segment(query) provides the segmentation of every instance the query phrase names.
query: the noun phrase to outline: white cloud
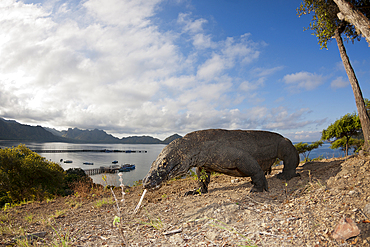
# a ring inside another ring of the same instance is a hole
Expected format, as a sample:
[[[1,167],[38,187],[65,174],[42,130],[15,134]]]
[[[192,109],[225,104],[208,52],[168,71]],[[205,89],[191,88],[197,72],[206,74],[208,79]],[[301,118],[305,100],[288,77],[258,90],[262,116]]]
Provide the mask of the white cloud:
[[[305,89],[306,90],[313,90],[324,82],[324,80],[323,76],[303,71],[301,72],[300,72],[284,76],[283,80],[286,84],[290,88],[293,90]]]
[[[341,88],[345,87],[349,85],[349,81],[345,79],[342,77],[338,77],[331,82],[331,87],[335,89],[337,88]]]
[[[87,0],[83,5],[89,12],[92,16],[97,18],[105,24],[110,25],[117,25],[125,27],[141,28],[150,25],[149,17],[153,16],[155,12],[155,8],[161,0],[149,0],[151,1],[143,0],[104,0],[104,4],[99,0]]]
[[[265,78],[263,77],[255,81],[251,82],[247,81],[243,81],[239,86],[240,90],[247,92],[253,91],[256,90],[264,85]]]
[[[70,2],[50,1],[51,6],[25,4],[11,0],[0,2],[0,52],[3,61],[0,65],[0,116],[16,119],[22,122],[58,127],[100,128],[112,133],[135,134],[165,133],[170,134],[175,132],[186,133],[197,129],[210,128],[262,128],[285,129],[308,125],[314,123],[302,119],[308,110],[293,112],[283,108],[271,110],[258,104],[262,100],[255,91],[263,86],[267,77],[282,68],[278,66],[270,69],[256,69],[251,78],[231,76],[232,72],[246,70],[259,58],[262,44],[254,42],[248,34],[216,41],[204,28],[208,21],[202,18],[194,19],[191,14],[180,14],[174,25],[181,25],[170,32],[162,31],[155,22],[160,1],[116,0],[103,1],[89,0],[74,5]],[[310,81],[319,76],[305,72],[300,72],[307,76],[296,74],[284,77],[287,83],[298,85],[303,82],[303,88],[309,88]],[[179,44],[184,36],[190,37],[190,51],[183,52]],[[235,106],[247,98],[256,102],[251,109],[248,104],[240,110]],[[181,30],[179,34],[175,30]]]
[[[291,133],[292,139],[297,142],[303,142],[312,141],[316,141],[321,139],[321,131],[296,131],[298,132]]]
[[[194,20],[191,18],[191,14],[189,13],[180,13],[178,16],[178,20],[176,21],[180,24],[183,24],[184,26],[183,28],[184,32],[196,33],[203,32],[203,24],[207,23],[208,21],[202,18]]]
[[[283,66],[276,66],[278,67],[268,68],[256,68],[252,70],[252,73],[256,75],[254,76],[261,77],[265,77],[275,73],[276,72],[281,70],[285,67]]]
[[[210,80],[217,76],[219,76],[227,66],[226,62],[221,56],[217,54],[213,54],[212,58],[209,59],[203,64],[198,68],[197,75],[200,79],[205,80]]]

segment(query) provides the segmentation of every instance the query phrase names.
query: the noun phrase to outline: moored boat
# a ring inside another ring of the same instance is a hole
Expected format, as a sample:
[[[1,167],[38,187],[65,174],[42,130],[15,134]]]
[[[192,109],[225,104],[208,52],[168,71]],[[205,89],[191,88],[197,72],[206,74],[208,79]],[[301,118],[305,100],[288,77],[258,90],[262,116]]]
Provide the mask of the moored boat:
[[[93,165],[95,163],[89,162],[85,162],[82,164],[87,165]]]
[[[73,161],[71,160],[65,160],[64,163],[73,163]]]
[[[128,172],[135,169],[136,168],[135,164],[124,164],[123,166],[122,164],[119,170],[119,172]]]

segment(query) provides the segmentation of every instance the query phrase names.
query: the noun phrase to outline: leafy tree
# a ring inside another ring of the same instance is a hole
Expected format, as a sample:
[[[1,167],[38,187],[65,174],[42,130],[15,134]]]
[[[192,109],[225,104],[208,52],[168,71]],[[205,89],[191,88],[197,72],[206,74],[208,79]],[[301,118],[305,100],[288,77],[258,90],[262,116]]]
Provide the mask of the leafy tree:
[[[25,200],[41,200],[61,192],[64,180],[64,169],[58,164],[48,161],[43,157],[32,151],[22,144],[17,147],[0,149],[0,206],[8,202],[12,202],[16,203]]]
[[[309,27],[304,30],[312,30],[314,35],[318,38],[319,44],[321,48],[327,48],[327,42],[330,41],[334,37],[337,43],[341,58],[343,63],[352,88],[363,132],[365,142],[363,149],[368,152],[370,148],[370,119],[366,111],[365,105],[361,90],[353,69],[351,65],[344,46],[342,38],[343,34],[345,39],[353,42],[361,38],[354,27],[354,26],[345,20],[340,20],[337,15],[340,11],[337,5],[331,0],[303,0],[300,6],[297,10],[299,16],[307,14],[313,14],[312,20]],[[356,7],[365,6],[369,6],[369,0],[350,0],[349,2]],[[366,16],[370,16],[370,8],[361,8],[360,12]]]
[[[342,138],[345,138],[345,148],[346,152],[345,153],[347,157],[348,153],[348,150],[350,143],[349,144],[350,138],[359,134],[361,130],[361,124],[358,116],[354,113],[352,114],[347,114],[339,119],[337,120],[326,129],[323,130],[321,139],[330,141],[334,138],[334,141],[338,140]]]
[[[309,159],[309,154],[310,154],[312,150],[316,149],[321,146],[322,146],[323,142],[321,141],[317,141],[315,142],[310,144],[301,142],[294,145],[298,152],[298,153],[303,155],[304,157],[304,161],[308,161]]]
[[[331,144],[330,148],[332,149],[336,149],[340,148],[342,151],[346,152],[346,150],[347,138],[345,137],[338,139]],[[359,149],[363,144],[363,140],[354,138],[350,138],[348,141],[348,149],[349,151],[352,147],[354,152]]]

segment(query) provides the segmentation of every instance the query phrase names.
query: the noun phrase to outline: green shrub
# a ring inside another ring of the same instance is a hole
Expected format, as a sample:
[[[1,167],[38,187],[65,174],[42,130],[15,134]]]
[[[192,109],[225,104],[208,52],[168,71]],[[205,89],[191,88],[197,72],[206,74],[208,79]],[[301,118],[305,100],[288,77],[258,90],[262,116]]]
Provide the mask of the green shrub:
[[[48,161],[43,157],[34,152],[33,152],[24,145],[20,145],[16,147],[0,149],[0,206],[1,206],[8,202],[17,203],[26,200],[41,200],[62,192],[65,174],[63,168],[58,164]]]
[[[87,175],[86,174],[84,170],[80,168],[68,168],[70,169],[66,170],[65,182],[67,186],[71,186],[73,184],[77,182],[90,182],[91,178]]]

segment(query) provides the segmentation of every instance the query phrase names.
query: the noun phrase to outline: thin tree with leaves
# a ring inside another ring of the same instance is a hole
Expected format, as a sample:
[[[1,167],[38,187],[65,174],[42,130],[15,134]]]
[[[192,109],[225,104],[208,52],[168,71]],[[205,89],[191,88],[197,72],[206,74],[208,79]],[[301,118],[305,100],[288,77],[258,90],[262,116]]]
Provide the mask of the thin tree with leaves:
[[[322,132],[322,137],[321,139],[325,141],[325,140],[329,141],[334,142],[340,139],[344,138],[345,142],[346,157],[348,155],[349,143],[351,137],[357,136],[361,131],[361,125],[360,120],[356,113],[352,113],[354,114],[347,114],[339,119],[337,120],[326,129],[325,128]]]
[[[303,155],[304,159],[305,162],[309,161],[309,156],[312,150],[316,149],[323,145],[323,141],[317,141],[315,142],[310,144],[301,142],[294,145],[298,152],[298,153]]]
[[[341,58],[351,85],[354,95],[359,117],[361,122],[365,142],[364,145],[363,150],[369,152],[370,150],[370,119],[367,113],[361,90],[357,79],[343,43],[342,35],[344,35],[345,40],[354,42],[356,40],[360,40],[361,36],[357,33],[355,27],[344,19],[340,20],[337,15],[340,11],[338,7],[333,0],[304,0],[297,10],[299,16],[309,14],[313,14],[312,20],[309,27],[304,30],[312,30],[314,35],[318,38],[318,42],[321,48],[327,48],[327,43],[334,37],[337,43]],[[350,3],[355,6],[364,5],[368,5],[368,0],[349,0]],[[370,13],[370,8],[364,8],[360,11],[367,15]]]

